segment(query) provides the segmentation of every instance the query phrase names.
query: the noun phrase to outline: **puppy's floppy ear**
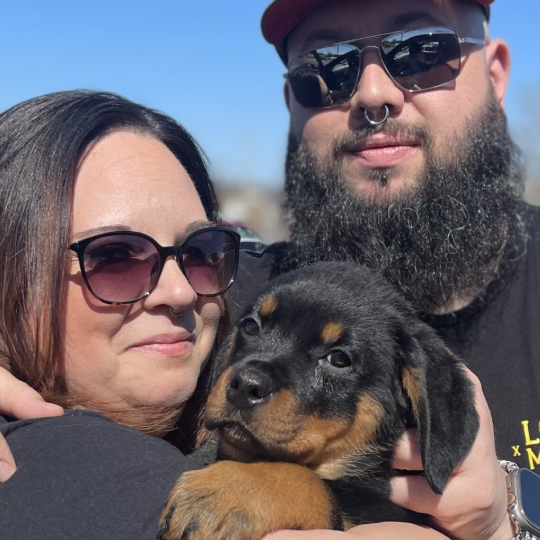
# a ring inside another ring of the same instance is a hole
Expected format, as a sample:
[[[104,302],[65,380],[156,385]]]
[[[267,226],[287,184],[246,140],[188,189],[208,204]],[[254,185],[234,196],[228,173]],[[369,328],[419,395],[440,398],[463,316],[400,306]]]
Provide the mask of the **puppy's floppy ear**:
[[[413,414],[417,424],[423,466],[426,477],[433,491],[440,494],[455,467],[466,454],[474,442],[478,430],[479,422],[474,403],[474,393],[472,383],[465,374],[458,360],[431,328],[419,322],[412,334],[409,329],[400,333],[399,339],[403,356],[401,370],[402,384],[411,402]]]

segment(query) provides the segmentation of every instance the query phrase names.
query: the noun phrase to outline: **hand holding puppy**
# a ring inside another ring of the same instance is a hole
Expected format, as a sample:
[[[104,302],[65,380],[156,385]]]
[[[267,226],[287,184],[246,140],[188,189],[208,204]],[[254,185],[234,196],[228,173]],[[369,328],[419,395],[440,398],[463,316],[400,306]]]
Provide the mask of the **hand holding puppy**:
[[[480,421],[480,428],[474,444],[467,456],[460,462],[449,479],[442,495],[433,494],[424,476],[405,476],[397,477],[392,480],[392,499],[396,504],[418,512],[430,514],[435,525],[453,538],[461,540],[509,540],[514,535],[507,508],[506,473],[500,468],[496,454],[492,418],[479,380],[471,371],[466,370],[475,387],[476,406]],[[415,430],[408,430],[398,446],[394,463],[395,468],[407,470],[423,470]]]

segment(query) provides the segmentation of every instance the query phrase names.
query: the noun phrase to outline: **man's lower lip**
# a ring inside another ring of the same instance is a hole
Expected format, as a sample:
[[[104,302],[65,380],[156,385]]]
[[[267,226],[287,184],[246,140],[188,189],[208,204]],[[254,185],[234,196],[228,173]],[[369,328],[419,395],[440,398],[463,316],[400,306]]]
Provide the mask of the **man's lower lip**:
[[[358,152],[350,153],[353,157],[362,161],[367,166],[375,168],[381,168],[394,166],[412,157],[418,150],[418,146],[407,146],[392,146],[369,148]]]
[[[181,342],[167,343],[159,343],[147,344],[135,347],[134,350],[146,353],[167,356],[182,356],[191,352],[193,348],[193,343],[190,341],[179,341]]]

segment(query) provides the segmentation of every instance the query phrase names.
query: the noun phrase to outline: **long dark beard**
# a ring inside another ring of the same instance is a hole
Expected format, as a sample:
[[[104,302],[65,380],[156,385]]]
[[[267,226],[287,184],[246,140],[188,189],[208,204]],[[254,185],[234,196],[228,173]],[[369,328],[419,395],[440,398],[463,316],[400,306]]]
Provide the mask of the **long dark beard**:
[[[416,188],[405,195],[385,204],[371,204],[353,193],[347,183],[340,178],[339,141],[335,142],[336,151],[330,163],[323,165],[303,146],[290,139],[287,163],[286,204],[291,220],[291,248],[281,263],[280,271],[319,260],[352,260],[375,269],[383,274],[418,310],[428,313],[443,309],[456,299],[469,299],[481,295],[497,276],[505,271],[508,261],[514,257],[521,247],[524,234],[522,193],[523,181],[520,152],[510,138],[504,113],[492,94],[484,111],[471,121],[465,134],[447,142],[448,153],[444,156],[434,156],[427,131],[420,128],[417,134],[425,144],[427,159]],[[391,171],[377,169],[370,180],[384,185]]]

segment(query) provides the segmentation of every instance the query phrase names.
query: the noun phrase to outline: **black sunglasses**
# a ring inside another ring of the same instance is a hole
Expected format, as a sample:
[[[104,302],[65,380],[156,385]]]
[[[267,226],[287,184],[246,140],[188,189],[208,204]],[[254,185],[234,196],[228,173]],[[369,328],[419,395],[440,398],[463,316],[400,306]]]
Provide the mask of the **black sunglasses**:
[[[86,285],[91,293],[102,302],[116,305],[133,303],[149,295],[157,284],[166,260],[173,256],[190,285],[199,296],[211,297],[223,294],[231,285],[235,277],[238,265],[240,235],[226,228],[216,226],[198,230],[190,234],[181,245],[176,246],[162,247],[152,238],[142,233],[127,231],[102,233],[74,243],[68,247],[78,255],[81,272]]]
[[[297,101],[306,108],[316,109],[336,107],[349,101],[354,93],[362,72],[362,53],[365,49],[372,48],[378,49],[384,68],[391,79],[405,91],[416,92],[440,87],[454,80],[459,74],[461,62],[461,43],[484,45],[484,40],[472,38],[460,38],[453,29],[445,27],[429,27],[412,30],[405,30],[350,40],[311,50],[298,55],[289,62],[287,78]]]

